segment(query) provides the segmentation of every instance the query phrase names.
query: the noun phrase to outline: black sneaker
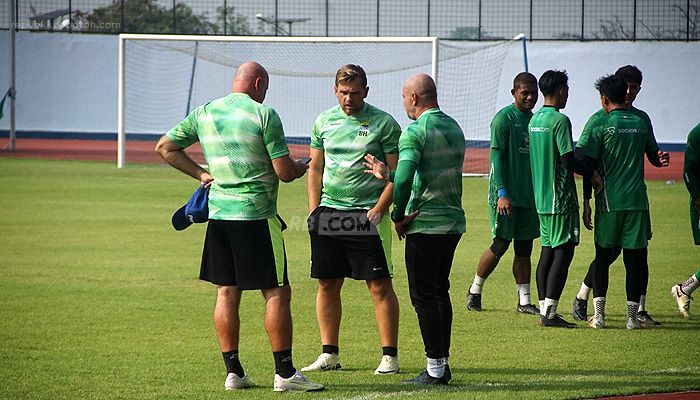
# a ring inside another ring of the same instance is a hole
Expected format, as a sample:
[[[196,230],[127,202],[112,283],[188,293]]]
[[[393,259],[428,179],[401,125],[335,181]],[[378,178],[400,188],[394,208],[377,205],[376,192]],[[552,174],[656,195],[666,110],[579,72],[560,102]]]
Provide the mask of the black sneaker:
[[[522,305],[518,304],[516,311],[519,313],[535,315],[539,315],[540,314],[540,310],[535,306],[531,304]]]
[[[451,371],[448,364],[445,364],[445,370],[444,377],[448,382],[452,380],[452,376]]]
[[[440,378],[435,378],[429,375],[427,371],[424,371],[416,377],[412,379],[400,381],[405,384],[428,385],[448,385],[448,380],[446,376],[447,373]]]
[[[480,294],[473,294],[469,292],[468,291],[467,298],[467,306],[468,310],[475,311],[482,311],[481,303],[481,299],[482,295]]]
[[[655,321],[647,311],[639,311],[637,315],[637,320],[642,324],[648,326],[657,326],[661,325],[661,323],[657,321]]]
[[[576,296],[573,303],[573,316],[574,320],[581,321],[587,321],[587,300],[580,299]]]
[[[556,315],[553,319],[549,319],[544,316],[540,316],[539,323],[541,326],[546,327],[573,328],[576,328],[576,324],[565,321],[560,315]]]

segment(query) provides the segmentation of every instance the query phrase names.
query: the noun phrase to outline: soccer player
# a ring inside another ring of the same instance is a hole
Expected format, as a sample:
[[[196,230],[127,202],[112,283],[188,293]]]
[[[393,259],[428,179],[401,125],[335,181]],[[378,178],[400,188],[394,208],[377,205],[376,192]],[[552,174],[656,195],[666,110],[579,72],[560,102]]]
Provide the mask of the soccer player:
[[[700,123],[691,130],[688,136],[684,159],[684,179],[687,189],[690,194],[690,213],[691,227],[695,244],[700,246],[700,139]],[[692,299],[691,295],[700,285],[700,268],[684,282],[672,287],[671,293],[677,304],[680,313],[686,318],[690,318],[690,302]]]
[[[391,115],[365,102],[368,90],[366,73],[360,66],[348,64],[341,67],[336,74],[334,89],[339,104],[321,113],[316,119],[311,135],[310,153],[311,159],[307,184],[308,192],[311,253],[311,277],[318,279],[316,309],[323,351],[314,363],[302,368],[302,372],[341,369],[339,354],[339,335],[342,311],[341,291],[345,278],[365,281],[373,300],[383,355],[374,374],[391,374],[400,371],[397,350],[398,337],[399,305],[392,283],[393,269],[391,261],[391,222],[387,213],[392,200],[393,184],[382,182],[364,174],[363,160],[366,153],[372,154],[396,168],[400,127]],[[335,223],[345,218],[354,221],[366,221],[353,227],[372,227],[367,230],[351,230],[338,229],[345,225]]]
[[[239,358],[239,307],[243,290],[260,289],[265,299],[264,324],[271,344],[275,364],[274,391],[315,391],[325,389],[322,385],[311,382],[294,368],[292,361],[292,318],[290,310],[291,291],[287,277],[287,265],[282,237],[283,223],[276,211],[279,180],[290,182],[306,174],[307,165],[290,158],[279,116],[272,108],[262,105],[269,83],[268,73],[259,63],[247,62],[238,68],[233,81],[232,93],[198,107],[162,137],[156,146],[156,152],[170,165],[210,187],[208,203],[209,215],[199,278],[217,286],[214,321],[227,373],[225,390],[242,389],[255,386],[244,371]],[[198,141],[202,145],[209,172],[201,167],[182,150]]]
[[[542,249],[536,275],[540,308],[540,326],[574,328],[575,324],[566,321],[556,313],[559,299],[565,285],[569,267],[579,240],[578,204],[574,179],[572,172],[592,178],[598,191],[602,183],[600,177],[595,171],[579,162],[574,156],[570,119],[558,110],[566,106],[568,98],[568,77],[565,71],[548,70],[539,78],[539,87],[544,97],[544,106],[532,116],[528,127],[530,144],[532,180],[536,206],[539,217]]]
[[[647,254],[648,240],[652,237],[644,173],[644,154],[652,164],[659,167],[668,166],[669,153],[661,152],[647,122],[625,107],[627,83],[619,74],[599,78],[595,85],[601,96],[601,104],[607,115],[590,133],[584,148],[586,158],[593,160],[604,179],[604,190],[596,199],[595,230],[596,259],[593,274],[593,287],[595,312],[588,325],[594,328],[603,328],[605,324],[605,307],[609,278],[609,266],[612,261],[614,248],[619,247],[623,249],[623,258],[626,270],[627,314],[627,329],[638,329],[642,327],[638,314],[642,285],[642,277],[639,271],[648,265]],[[590,225],[590,214],[584,217],[585,224]]]
[[[651,120],[647,113],[632,105],[641,89],[642,73],[636,66],[627,65],[617,69],[615,74],[623,78],[627,84],[627,91],[625,101],[625,107],[648,123],[649,131],[653,133]],[[593,272],[596,266],[595,257],[589,267],[587,274],[573,303],[573,318],[580,321],[587,321],[587,301],[593,286]],[[648,265],[639,270],[642,277],[642,294],[640,298],[640,307],[637,318],[646,326],[659,325],[646,310],[646,294],[649,274]],[[607,116],[602,108],[592,115],[587,122],[577,144],[577,148],[582,148],[585,144],[590,131]],[[590,193],[584,193],[584,220],[591,221]],[[610,265],[614,262],[622,251],[620,247],[615,247],[611,255]],[[592,230],[592,223],[584,221],[587,229]]]
[[[486,249],[479,259],[476,274],[467,294],[467,309],[481,312],[482,286],[489,275],[493,272],[512,241],[514,240],[514,256],[512,269],[518,295],[517,312],[529,314],[539,315],[539,309],[531,304],[530,293],[531,262],[530,258],[534,239],[539,237],[539,221],[534,202],[530,164],[529,140],[527,127],[538,98],[537,80],[535,76],[524,71],[515,76],[511,93],[515,101],[499,111],[491,122],[490,179],[488,202],[490,209],[491,234],[493,241],[490,247]]]
[[[403,105],[409,118],[415,120],[403,130],[399,142],[399,163],[394,175],[380,160],[370,154],[366,158],[367,172],[382,180],[394,177],[394,208],[391,214],[399,239],[406,238],[405,257],[411,301],[417,315],[427,358],[426,370],[414,378],[403,382],[421,385],[447,385],[452,377],[448,363],[451,338],[452,306],[449,294],[449,277],[455,250],[466,227],[464,212],[461,205],[462,183],[461,173],[465,147],[463,132],[455,120],[441,111],[438,105],[436,86],[431,77],[423,73],[408,78],[403,87]]]

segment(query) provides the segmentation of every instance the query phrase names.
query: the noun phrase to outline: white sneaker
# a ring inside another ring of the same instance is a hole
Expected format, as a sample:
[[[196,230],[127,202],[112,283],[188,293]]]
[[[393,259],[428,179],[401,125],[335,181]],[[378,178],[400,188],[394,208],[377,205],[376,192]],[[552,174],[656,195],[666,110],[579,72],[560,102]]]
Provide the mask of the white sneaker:
[[[322,353],[313,363],[301,369],[302,372],[321,371],[334,370],[341,369],[341,365],[339,361],[339,355],[335,354],[326,353]]]
[[[626,328],[629,330],[641,329],[645,327],[645,326],[641,324],[637,318],[629,318],[627,319]]]
[[[387,355],[383,355],[379,365],[374,372],[375,375],[390,374],[395,374],[399,372],[399,363],[398,356],[395,357]]]
[[[228,373],[225,383],[225,389],[227,390],[244,389],[252,387],[256,385],[250,379],[246,373],[241,379],[237,374],[233,373]]]
[[[597,329],[601,329],[605,327],[605,325],[604,316],[599,314],[594,314],[588,321],[588,325],[592,328]]]
[[[304,391],[302,392],[319,391],[324,390],[325,386],[310,381],[302,374],[296,370],[294,375],[286,379],[275,373],[273,390],[277,392],[290,391]]]
[[[690,304],[691,297],[682,292],[680,284],[672,287],[671,292],[672,297],[675,299],[680,313],[686,318],[690,318],[689,312]]]

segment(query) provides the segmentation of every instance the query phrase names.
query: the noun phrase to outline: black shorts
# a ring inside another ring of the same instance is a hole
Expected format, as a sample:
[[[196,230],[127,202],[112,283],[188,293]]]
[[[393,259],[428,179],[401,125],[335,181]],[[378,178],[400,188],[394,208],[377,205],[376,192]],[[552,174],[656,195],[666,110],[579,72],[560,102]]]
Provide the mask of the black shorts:
[[[391,223],[387,214],[376,228],[367,221],[367,210],[356,210],[348,211],[319,206],[309,217],[308,221],[311,247],[311,278],[328,279],[349,277],[358,280],[373,280],[393,277],[393,267],[391,263]]]
[[[265,220],[241,221],[209,220],[207,228],[200,271],[200,279],[220,286],[236,286],[240,289],[244,290],[274,288],[288,285],[287,263],[282,234],[284,223],[279,217],[272,217]]]

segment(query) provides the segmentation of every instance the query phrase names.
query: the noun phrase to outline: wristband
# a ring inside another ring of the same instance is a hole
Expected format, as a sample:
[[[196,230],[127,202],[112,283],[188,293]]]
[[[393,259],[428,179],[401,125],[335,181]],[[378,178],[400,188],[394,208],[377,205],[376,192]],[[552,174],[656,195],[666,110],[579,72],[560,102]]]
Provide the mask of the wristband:
[[[501,188],[497,190],[497,194],[498,198],[502,198],[507,196],[507,193],[505,188]]]

